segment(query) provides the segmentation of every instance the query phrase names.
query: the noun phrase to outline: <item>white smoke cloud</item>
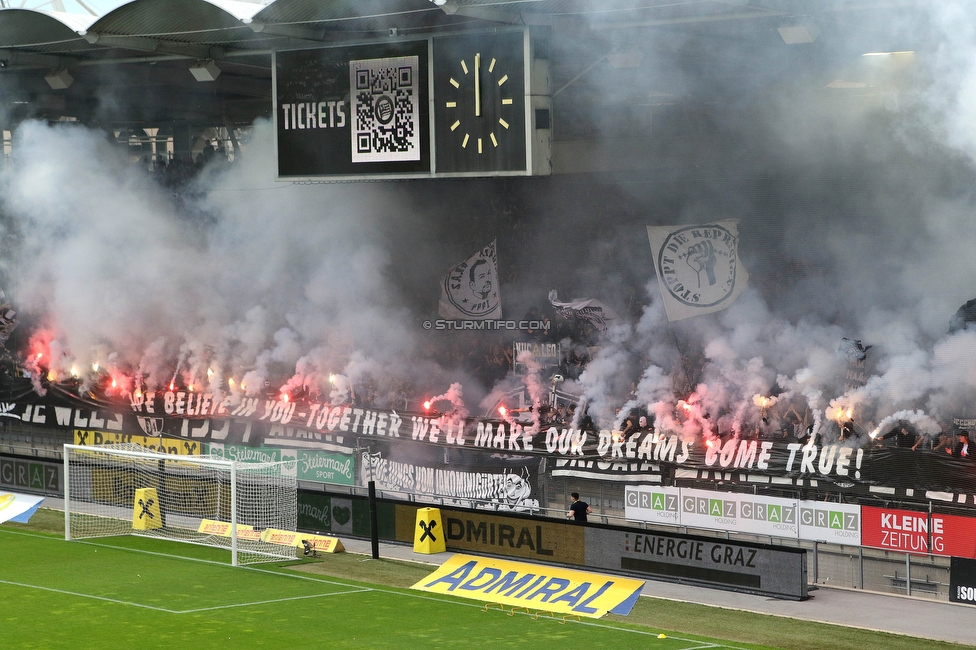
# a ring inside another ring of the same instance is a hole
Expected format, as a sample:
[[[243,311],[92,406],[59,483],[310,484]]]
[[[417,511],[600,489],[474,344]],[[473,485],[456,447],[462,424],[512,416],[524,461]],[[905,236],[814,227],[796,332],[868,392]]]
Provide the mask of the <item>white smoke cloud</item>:
[[[527,302],[554,286],[571,294],[598,296],[632,319],[613,327],[574,386],[598,426],[617,427],[635,407],[654,415],[657,427],[679,431],[685,438],[738,435],[777,426],[789,408],[806,415],[814,433],[829,439],[841,431],[830,409],[849,410],[863,432],[911,417],[927,432],[970,410],[976,394],[976,331],[947,332],[949,317],[976,292],[976,224],[972,186],[976,145],[976,15],[965,2],[939,2],[925,11],[933,37],[928,50],[903,59],[809,49],[824,70],[786,86],[782,71],[756,71],[757,87],[777,87],[760,98],[730,84],[714,134],[685,144],[674,158],[694,190],[669,189],[652,171],[608,190],[599,180],[541,181],[511,204],[539,215],[531,231],[521,222],[498,238],[504,268],[522,272],[504,283],[503,294]],[[229,169],[204,172],[186,203],[178,205],[142,172],[125,169],[99,135],[81,129],[27,122],[18,129],[14,159],[2,176],[4,227],[16,245],[3,254],[11,298],[39,321],[34,343],[48,354],[41,367],[92,381],[96,361],[111,376],[123,369],[153,388],[177,379],[239,394],[284,389],[347,398],[365,393],[388,405],[453,383],[477,404],[480,388],[460,371],[445,371],[431,361],[430,342],[418,334],[418,293],[457,256],[429,256],[435,272],[425,274],[417,261],[443,244],[415,245],[435,229],[402,207],[423,195],[423,210],[456,227],[455,185],[404,189],[396,184],[298,186],[272,183],[270,127],[259,123],[244,156]],[[666,321],[641,227],[740,217],[740,253],[754,283],[729,310],[676,323]],[[865,385],[850,381],[851,366],[836,351],[844,336],[871,346]],[[673,89],[678,102],[709,86],[712,74],[688,61]],[[847,81],[865,81],[863,100],[825,88],[842,58]],[[531,369],[526,381],[533,403],[545,390],[544,376]],[[522,381],[509,375],[482,404],[493,403]],[[623,71],[587,78],[611,94]],[[669,85],[660,69],[647,65],[647,84]],[[486,240],[475,214],[469,240]],[[500,186],[464,185],[473,197]],[[698,172],[699,161],[715,159],[714,167]],[[908,91],[890,80],[912,77]],[[891,32],[912,33],[912,25],[894,25]],[[406,244],[399,235],[422,231]]]

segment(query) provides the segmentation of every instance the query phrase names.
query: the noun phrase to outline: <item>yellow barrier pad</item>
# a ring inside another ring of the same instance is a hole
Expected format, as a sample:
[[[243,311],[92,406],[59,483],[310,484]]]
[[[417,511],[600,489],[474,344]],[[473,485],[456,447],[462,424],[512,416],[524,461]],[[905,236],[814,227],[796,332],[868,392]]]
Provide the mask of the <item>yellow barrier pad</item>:
[[[446,543],[440,510],[436,508],[418,508],[416,515],[416,523],[414,546],[414,553],[432,554],[446,551]]]
[[[640,593],[644,581],[549,566],[456,554],[433,573],[410,588],[422,591],[445,594],[517,607],[598,618],[609,612],[624,615],[629,614]]]
[[[134,495],[132,526],[133,530],[149,530],[163,528],[157,491],[155,488],[140,488],[135,490]]]
[[[345,550],[341,542],[338,538],[326,536],[314,535],[300,535],[298,547],[302,547],[302,540],[309,542],[317,552],[324,553],[337,553]]]
[[[237,529],[238,539],[266,542],[299,548],[303,547],[302,540],[309,541],[318,552],[325,553],[337,553],[345,550],[339,538],[319,535],[313,535],[275,529],[255,530],[252,526],[238,524]],[[231,523],[222,521],[204,519],[198,528],[198,532],[223,537],[231,537]]]
[[[297,547],[301,547],[301,542],[302,534],[297,532],[274,529],[265,529],[261,535],[261,541],[268,543]]]

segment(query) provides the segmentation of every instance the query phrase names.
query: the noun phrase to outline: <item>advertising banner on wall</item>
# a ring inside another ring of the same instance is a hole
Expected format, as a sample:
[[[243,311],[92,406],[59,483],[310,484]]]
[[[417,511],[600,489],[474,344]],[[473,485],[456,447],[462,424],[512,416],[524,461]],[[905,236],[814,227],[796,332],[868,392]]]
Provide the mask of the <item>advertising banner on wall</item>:
[[[63,463],[37,460],[28,460],[5,457],[0,457],[0,486],[15,487],[48,494],[63,494]]]
[[[628,485],[625,489],[625,517],[630,520],[661,524],[680,525],[680,489],[671,487],[636,486]]]
[[[584,527],[568,525],[564,522],[541,519],[533,519],[449,509],[441,509],[447,549],[460,551],[503,555],[568,564],[584,565]]]
[[[310,450],[289,450],[296,454],[297,464],[297,478],[300,480],[332,484],[349,485],[355,485],[355,469],[354,458],[352,454],[329,453]]]
[[[673,533],[645,532],[587,527],[586,532],[586,566],[686,582],[696,582],[709,586],[794,599],[807,599],[806,551],[802,549],[735,542]]]
[[[693,527],[794,538],[798,537],[798,505],[796,500],[775,498],[744,494],[722,493],[712,491],[689,489],[681,489],[681,525]]]
[[[861,545],[861,523],[860,506],[856,505],[814,501],[799,501],[799,538],[804,540],[817,541],[837,544],[856,545]]]
[[[859,545],[861,541],[861,525],[860,506],[854,505],[812,501],[804,501],[744,494],[735,494],[693,489],[643,486],[626,486],[625,491],[625,511],[627,519],[644,522],[733,531],[851,545]]]
[[[396,444],[375,444],[363,453],[359,481],[364,486],[373,479],[378,490],[390,492],[406,492],[447,498],[445,505],[517,511],[527,511],[539,508],[539,457],[512,454],[490,454],[479,451],[457,449],[445,450],[407,441],[401,441]]]
[[[862,545],[911,553],[945,555],[976,558],[976,518],[912,511],[862,506]]]

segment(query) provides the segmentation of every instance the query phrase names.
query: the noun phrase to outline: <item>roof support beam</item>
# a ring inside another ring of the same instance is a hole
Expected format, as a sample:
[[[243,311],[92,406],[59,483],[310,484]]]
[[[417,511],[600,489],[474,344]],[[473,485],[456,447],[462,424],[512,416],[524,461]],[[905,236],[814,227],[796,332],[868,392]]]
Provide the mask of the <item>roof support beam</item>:
[[[223,48],[213,48],[204,44],[179,43],[151,38],[110,35],[89,32],[83,37],[90,43],[108,47],[112,47],[131,50],[184,56],[188,58],[201,59],[218,58]]]

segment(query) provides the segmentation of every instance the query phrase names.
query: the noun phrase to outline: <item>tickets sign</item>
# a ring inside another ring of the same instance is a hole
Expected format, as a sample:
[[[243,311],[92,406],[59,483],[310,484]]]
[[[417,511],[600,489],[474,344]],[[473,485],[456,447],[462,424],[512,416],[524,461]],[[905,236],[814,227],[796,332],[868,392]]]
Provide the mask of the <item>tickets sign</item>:
[[[517,607],[599,618],[609,612],[624,615],[628,615],[639,595],[644,581],[547,566],[456,554],[433,573],[414,585],[412,589],[456,596]]]

